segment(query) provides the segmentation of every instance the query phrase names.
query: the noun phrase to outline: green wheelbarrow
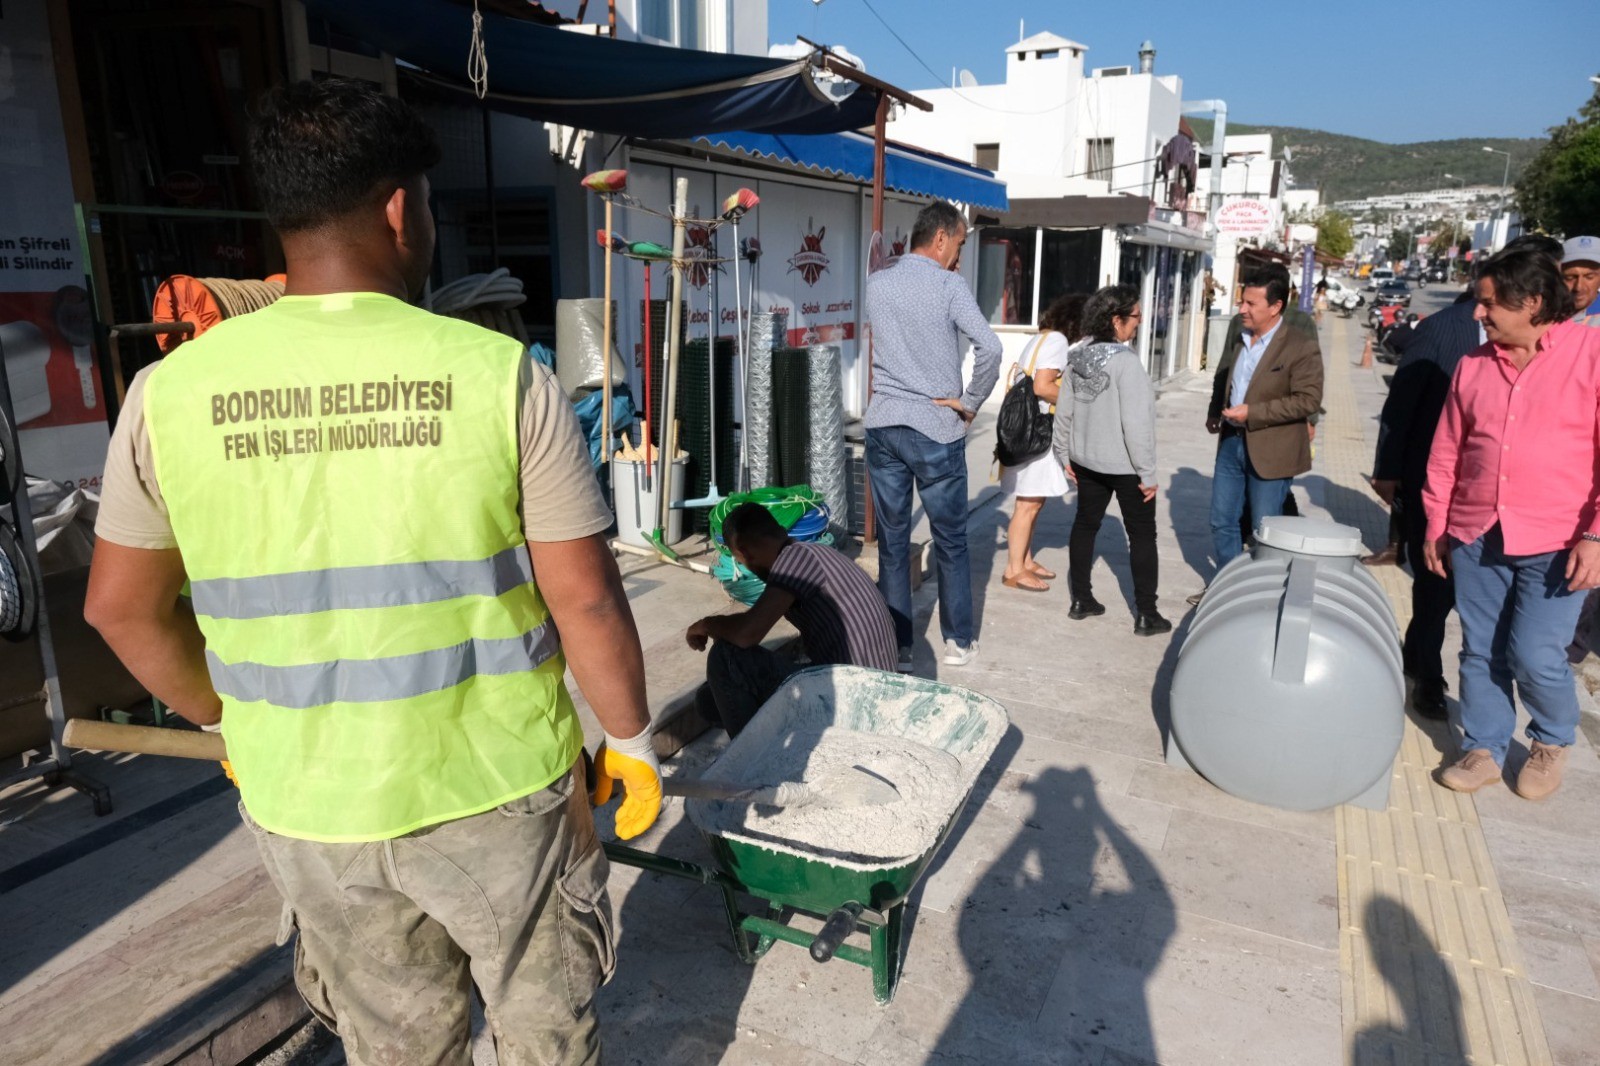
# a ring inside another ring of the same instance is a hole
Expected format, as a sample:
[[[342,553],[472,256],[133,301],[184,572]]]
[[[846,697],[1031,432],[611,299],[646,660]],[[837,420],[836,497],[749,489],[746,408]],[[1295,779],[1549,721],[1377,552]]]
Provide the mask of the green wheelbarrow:
[[[822,666],[805,669],[790,677],[718,759],[709,774],[739,781],[741,768],[775,746],[807,742],[819,728],[833,727],[900,738],[946,752],[959,764],[936,839],[918,841],[914,854],[849,857],[761,836],[711,829],[714,800],[687,800],[688,819],[701,831],[715,859],[714,869],[608,842],[604,847],[610,861],[715,886],[720,890],[728,925],[740,958],[751,965],[780,940],[807,947],[817,963],[839,958],[871,969],[876,1002],[884,1005],[892,999],[901,969],[904,920],[908,897],[959,819],[978,777],[1009,726],[1004,708],[988,697],[925,679],[847,666]],[[791,927],[785,919],[795,912],[823,920],[819,933]],[[745,913],[740,894],[762,901],[762,913]],[[867,934],[868,946],[847,942],[854,932]]]

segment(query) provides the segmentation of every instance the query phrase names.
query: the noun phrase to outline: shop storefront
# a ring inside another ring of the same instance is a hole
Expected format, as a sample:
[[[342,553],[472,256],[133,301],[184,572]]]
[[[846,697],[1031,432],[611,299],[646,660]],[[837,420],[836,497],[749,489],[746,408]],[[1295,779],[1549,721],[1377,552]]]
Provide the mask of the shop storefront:
[[[1201,273],[1211,244],[1199,231],[1149,219],[1149,200],[1125,196],[1016,200],[1003,216],[979,215],[977,292],[980,306],[1005,341],[1008,355],[1015,355],[1037,329],[1040,316],[1057,296],[1075,292],[1087,294],[1113,281],[1138,287],[1146,314],[1135,346],[1154,380],[1159,380],[1199,363]]]

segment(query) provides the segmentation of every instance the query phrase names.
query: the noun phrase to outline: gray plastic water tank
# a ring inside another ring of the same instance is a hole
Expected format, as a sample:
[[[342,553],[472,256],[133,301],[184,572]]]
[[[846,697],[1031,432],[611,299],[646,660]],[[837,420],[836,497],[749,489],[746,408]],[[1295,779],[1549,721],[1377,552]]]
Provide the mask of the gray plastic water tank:
[[[1381,810],[1387,805],[1391,768],[1404,731],[1404,685],[1399,635],[1385,592],[1358,560],[1364,549],[1358,530],[1323,520],[1301,517],[1269,517],[1261,523],[1254,552],[1234,560],[1219,573],[1207,591],[1181,649],[1170,692],[1171,728],[1167,754],[1169,764],[1191,767],[1226,792],[1260,803],[1290,810],[1324,809],[1346,801]]]

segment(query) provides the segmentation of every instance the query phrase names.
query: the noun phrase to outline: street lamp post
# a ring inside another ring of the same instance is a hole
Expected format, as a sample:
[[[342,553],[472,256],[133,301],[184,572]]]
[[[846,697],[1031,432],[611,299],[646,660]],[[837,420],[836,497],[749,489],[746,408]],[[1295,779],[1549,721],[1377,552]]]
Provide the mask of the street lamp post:
[[[1460,205],[1458,201],[1452,214],[1452,230],[1451,249],[1448,261],[1447,282],[1454,280],[1456,251],[1459,246],[1460,224],[1459,219]],[[1458,182],[1458,188],[1464,188],[1465,179],[1456,177],[1446,172],[1443,176],[1446,180]]]
[[[1509,165],[1512,157],[1509,152],[1495,149],[1489,146],[1483,146],[1482,151],[1493,154],[1499,154],[1505,156],[1505,164],[1499,197],[1498,210],[1498,215],[1506,219],[1506,231],[1509,236],[1509,220],[1505,210],[1505,197],[1509,174]]]

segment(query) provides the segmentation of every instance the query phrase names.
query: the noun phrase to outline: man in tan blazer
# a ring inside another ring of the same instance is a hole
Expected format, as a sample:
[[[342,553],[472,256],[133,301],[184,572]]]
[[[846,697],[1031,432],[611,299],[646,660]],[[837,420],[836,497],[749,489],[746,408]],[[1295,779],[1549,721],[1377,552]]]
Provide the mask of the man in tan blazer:
[[[1280,514],[1293,477],[1310,469],[1311,457],[1308,421],[1322,406],[1323,366],[1318,340],[1294,328],[1283,329],[1290,280],[1284,267],[1261,267],[1246,277],[1239,307],[1243,328],[1239,341],[1223,357],[1232,363],[1226,387],[1216,390],[1207,424],[1209,431],[1221,434],[1214,473],[1210,516],[1218,568],[1242,553],[1239,520],[1247,499],[1254,521]]]

